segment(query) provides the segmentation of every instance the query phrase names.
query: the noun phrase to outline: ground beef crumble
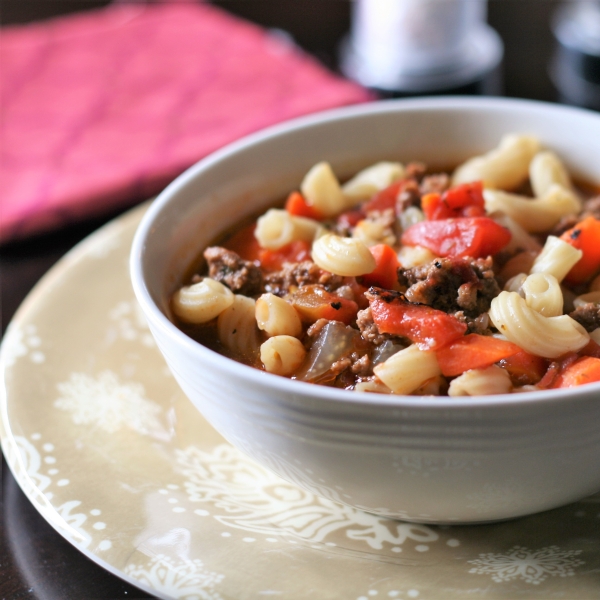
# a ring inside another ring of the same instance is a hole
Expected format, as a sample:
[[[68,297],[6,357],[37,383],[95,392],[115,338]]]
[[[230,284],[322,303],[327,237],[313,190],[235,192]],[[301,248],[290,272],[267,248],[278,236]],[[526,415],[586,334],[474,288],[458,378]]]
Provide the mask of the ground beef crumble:
[[[457,319],[467,325],[467,333],[475,333],[481,335],[493,335],[492,323],[488,313],[483,313],[475,317],[469,317],[464,314],[464,311],[459,311],[453,314]]]
[[[600,327],[600,306],[597,304],[589,302],[578,307],[568,315],[584,327],[586,331],[591,332]]]
[[[363,338],[367,341],[373,343],[376,347],[392,337],[388,334],[383,334],[379,332],[378,328],[373,319],[371,308],[368,307],[363,310],[358,311],[357,316],[356,323],[360,331]]]
[[[311,261],[303,261],[296,263],[288,263],[279,271],[268,273],[265,277],[265,290],[278,296],[285,296],[294,287],[300,287],[306,285],[317,284],[321,285],[329,292],[334,291],[343,284],[344,278],[338,275],[333,274],[323,270]]]
[[[409,301],[428,305],[448,313],[463,311],[466,317],[475,317],[489,310],[492,299],[498,295],[501,291],[492,269],[492,259],[448,258],[440,258],[426,265],[409,269],[399,269],[399,283],[407,288],[405,295]]]
[[[252,262],[241,259],[237,253],[218,246],[208,247],[204,252],[204,257],[208,264],[209,277],[226,285],[234,292],[248,296],[252,296],[261,293],[263,285],[263,277],[261,269]]]

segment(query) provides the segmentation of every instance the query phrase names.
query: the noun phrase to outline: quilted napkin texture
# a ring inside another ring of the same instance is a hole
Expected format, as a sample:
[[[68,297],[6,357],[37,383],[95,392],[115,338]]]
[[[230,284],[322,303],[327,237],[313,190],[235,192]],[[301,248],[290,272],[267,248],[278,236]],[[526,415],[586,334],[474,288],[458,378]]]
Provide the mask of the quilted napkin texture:
[[[365,101],[371,97],[365,90],[330,73],[316,61],[282,39],[211,6],[191,2],[147,5],[123,4],[40,23],[3,29],[1,40],[2,144],[0,166],[0,239],[4,242],[90,216],[101,214],[152,195],[197,160],[234,139],[282,120],[328,108]]]

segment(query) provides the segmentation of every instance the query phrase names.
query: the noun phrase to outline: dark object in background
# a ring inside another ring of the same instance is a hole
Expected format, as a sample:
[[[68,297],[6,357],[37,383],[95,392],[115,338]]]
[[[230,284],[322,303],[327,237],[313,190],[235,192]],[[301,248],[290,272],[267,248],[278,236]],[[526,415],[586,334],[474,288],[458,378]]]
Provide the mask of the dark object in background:
[[[576,2],[567,2],[558,9],[552,23],[552,29],[557,42],[557,47],[550,65],[550,75],[561,96],[563,102],[594,109],[600,110],[600,0],[580,0]]]

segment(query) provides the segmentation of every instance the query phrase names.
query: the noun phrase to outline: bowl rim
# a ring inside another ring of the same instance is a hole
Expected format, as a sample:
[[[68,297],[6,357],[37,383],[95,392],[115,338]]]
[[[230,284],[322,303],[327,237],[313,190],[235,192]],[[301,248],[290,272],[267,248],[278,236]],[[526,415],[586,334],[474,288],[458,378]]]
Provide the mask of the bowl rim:
[[[433,111],[447,110],[466,111],[475,109],[491,112],[497,111],[513,113],[528,111],[555,113],[600,121],[600,114],[590,110],[535,100],[497,97],[439,96],[434,97],[382,100],[331,109],[295,118],[257,131],[228,144],[198,161],[171,182],[154,200],[143,216],[136,230],[131,248],[129,260],[130,277],[135,295],[147,318],[176,344],[201,357],[204,368],[212,367],[225,372],[235,370],[236,377],[256,386],[265,386],[280,393],[278,397],[282,403],[297,395],[308,396],[329,406],[348,404],[374,408],[413,409],[495,409],[516,404],[523,407],[558,403],[591,396],[600,390],[600,383],[592,383],[573,388],[484,396],[413,396],[357,392],[294,380],[265,372],[236,361],[205,347],[182,332],[160,309],[152,298],[143,276],[142,259],[147,238],[157,218],[180,189],[228,156],[241,152],[261,142],[289,134],[295,131],[333,121],[341,121],[367,115],[390,112]]]

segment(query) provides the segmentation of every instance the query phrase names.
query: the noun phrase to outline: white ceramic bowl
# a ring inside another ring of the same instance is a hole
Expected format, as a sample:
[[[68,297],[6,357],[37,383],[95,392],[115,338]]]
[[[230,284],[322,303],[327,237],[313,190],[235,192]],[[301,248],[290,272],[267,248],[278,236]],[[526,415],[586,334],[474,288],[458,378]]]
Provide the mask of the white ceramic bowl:
[[[161,351],[184,392],[218,431],[245,453],[286,479],[324,497],[382,515],[423,522],[460,523],[505,519],[548,509],[576,500],[600,490],[600,384],[593,384],[575,389],[476,398],[425,398],[353,393],[286,379],[236,363],[196,343],[178,330],[166,316],[167,301],[195,257],[222,231],[279,200],[298,185],[306,171],[319,160],[328,160],[341,178],[380,159],[421,160],[430,165],[449,166],[494,147],[505,132],[532,132],[562,157],[574,175],[600,184],[600,115],[566,107],[526,101],[484,98],[440,98],[388,101],[326,112],[280,125],[234,143],[198,163],[172,183],[154,202],[140,225],[131,252],[131,270],[134,289]]]

